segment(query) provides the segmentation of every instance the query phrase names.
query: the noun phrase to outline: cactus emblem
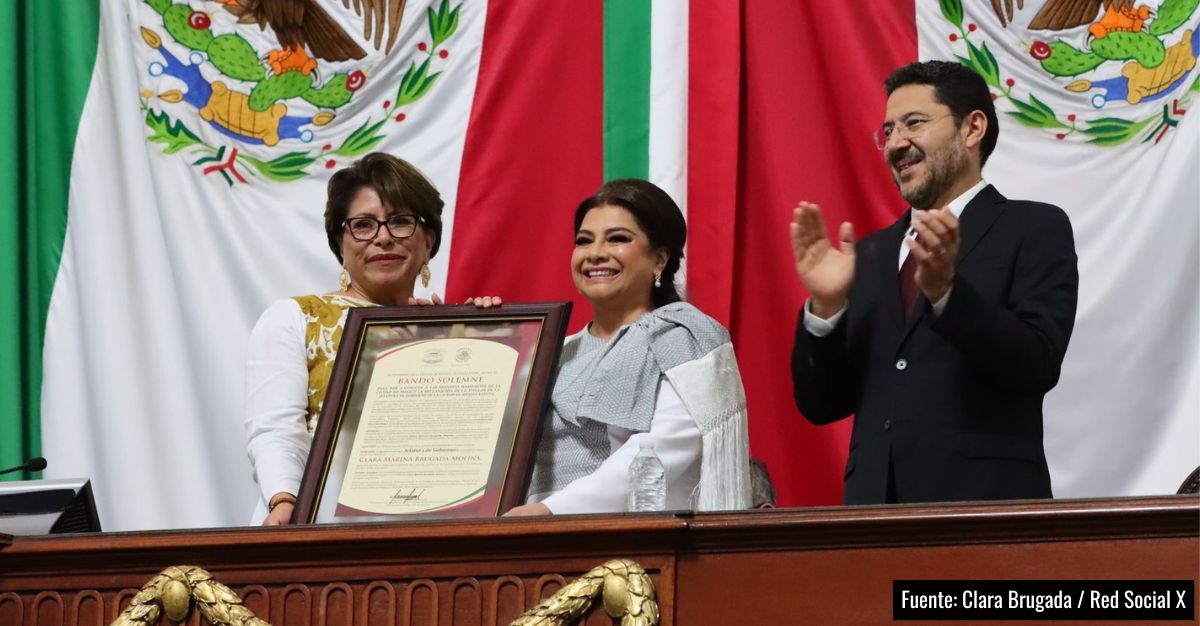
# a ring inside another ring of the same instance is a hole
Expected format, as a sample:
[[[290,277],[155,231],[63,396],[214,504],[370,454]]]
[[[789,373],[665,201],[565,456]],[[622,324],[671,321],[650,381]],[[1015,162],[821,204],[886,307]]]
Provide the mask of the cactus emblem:
[[[392,97],[384,100],[382,120],[369,119],[349,134],[335,132],[340,109],[354,102],[373,71],[394,48],[407,0],[364,0],[354,3],[356,10],[366,10],[364,40],[374,35],[374,56],[369,54],[328,15],[342,4],[323,0],[299,0],[306,8],[298,14],[270,9],[283,0],[139,0],[141,7],[140,37],[156,57],[145,65],[147,76],[140,95],[150,142],[162,144],[164,154],[184,153],[203,174],[218,174],[231,186],[259,179],[284,182],[308,177],[313,169],[334,167],[336,157],[354,157],[367,152],[387,135],[387,122],[406,119],[402,108],[413,104],[431,90],[443,73],[433,66],[448,64],[446,44],[456,32],[461,4],[451,7],[448,0],[427,8],[429,47],[423,39]],[[346,135],[339,143],[318,140],[321,136]],[[262,41],[272,33],[276,41]]]
[[[962,0],[938,0],[941,13],[953,30],[948,36],[951,42],[966,49],[959,61],[979,73],[992,88],[998,111],[1010,106],[1006,116],[1023,125],[1044,130],[1058,140],[1077,139],[1100,147],[1117,146],[1137,138],[1157,144],[1177,125],[1200,86],[1195,70],[1200,49],[1200,0],[1046,0],[1040,3],[1017,3],[1015,12],[1012,1],[992,0],[991,7],[1000,25],[993,38],[1013,35],[1014,40],[989,42],[1010,49],[1024,49],[1042,77],[1018,87],[1015,76],[1001,67],[978,25],[966,18]],[[1052,97],[1045,89],[1051,86],[1057,93]],[[1115,108],[1111,113],[1101,111],[1110,106]]]

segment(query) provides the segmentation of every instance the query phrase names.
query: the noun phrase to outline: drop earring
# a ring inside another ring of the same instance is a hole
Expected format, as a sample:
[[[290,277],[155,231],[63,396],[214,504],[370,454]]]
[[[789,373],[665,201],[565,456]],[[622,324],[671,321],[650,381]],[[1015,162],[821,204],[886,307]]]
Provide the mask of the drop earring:
[[[420,274],[421,283],[424,288],[428,288],[431,278],[431,272],[429,267],[427,263],[421,267]]]
[[[340,286],[343,291],[348,290],[350,283],[350,276],[347,270],[343,268],[340,274]]]
[[[655,288],[659,288],[662,286],[661,281],[661,274],[662,274],[661,270],[657,270],[659,271],[655,271],[654,286]]]

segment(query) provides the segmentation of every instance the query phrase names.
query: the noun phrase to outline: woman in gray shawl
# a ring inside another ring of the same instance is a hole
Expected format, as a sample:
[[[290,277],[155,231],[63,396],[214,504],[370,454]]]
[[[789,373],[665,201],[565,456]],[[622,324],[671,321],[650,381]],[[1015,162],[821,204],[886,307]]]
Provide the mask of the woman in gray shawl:
[[[680,209],[662,189],[642,179],[613,180],[579,205],[574,216],[575,244],[570,263],[574,284],[590,303],[594,318],[584,329],[566,340],[552,401],[544,423],[526,504],[512,509],[509,516],[625,511],[629,488],[628,469],[643,440],[649,438],[666,470],[666,509],[736,510],[749,507],[748,450],[744,392],[727,329],[680,298],[674,283],[686,242],[686,223]]]

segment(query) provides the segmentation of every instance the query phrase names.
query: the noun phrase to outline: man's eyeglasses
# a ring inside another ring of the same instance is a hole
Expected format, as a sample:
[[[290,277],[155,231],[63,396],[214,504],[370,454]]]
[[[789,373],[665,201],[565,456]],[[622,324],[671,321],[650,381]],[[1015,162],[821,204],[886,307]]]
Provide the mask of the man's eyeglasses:
[[[386,220],[381,220],[368,216],[360,216],[344,220],[343,226],[348,229],[354,239],[360,241],[371,241],[376,237],[381,226],[386,226],[392,238],[401,239],[412,236],[418,223],[422,222],[421,218],[413,214],[393,214]]]
[[[909,139],[921,136],[928,128],[931,123],[946,117],[951,117],[953,114],[944,114],[931,117],[916,115],[911,116],[895,124],[885,124],[874,132],[875,145],[880,151],[885,150],[890,140],[894,137],[898,139]]]

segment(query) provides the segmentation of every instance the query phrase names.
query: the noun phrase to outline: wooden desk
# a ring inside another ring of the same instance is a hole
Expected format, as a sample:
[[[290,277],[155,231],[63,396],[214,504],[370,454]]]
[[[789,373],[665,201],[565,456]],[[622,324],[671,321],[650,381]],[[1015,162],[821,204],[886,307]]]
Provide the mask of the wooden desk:
[[[630,515],[272,528],[251,528],[0,538],[0,626],[107,626],[142,584],[169,565],[200,565],[241,595],[248,607],[275,626],[503,625],[574,577],[612,558],[630,558],[643,565],[657,585],[663,625],[786,624],[877,624],[890,622],[892,579],[1196,579],[1200,571],[1200,500],[1193,496],[912,506],[846,507],[752,511],[738,513]],[[586,617],[585,624],[612,624],[598,608]]]

